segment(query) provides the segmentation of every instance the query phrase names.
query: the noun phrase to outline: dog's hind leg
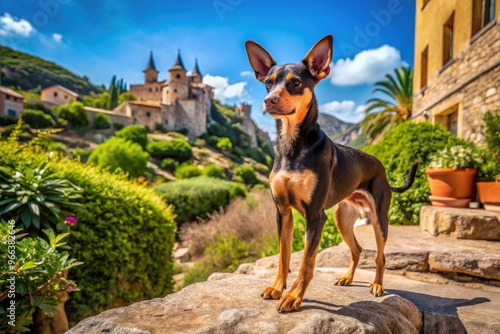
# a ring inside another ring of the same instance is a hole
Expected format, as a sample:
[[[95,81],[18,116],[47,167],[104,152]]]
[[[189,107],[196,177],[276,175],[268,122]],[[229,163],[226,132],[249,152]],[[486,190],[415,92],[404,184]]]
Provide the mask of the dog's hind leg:
[[[335,218],[338,229],[344,241],[348,246],[350,250],[350,255],[351,255],[349,267],[347,272],[344,276],[337,278],[335,285],[348,285],[352,283],[355,271],[359,261],[362,249],[355,237],[353,229],[354,223],[359,214],[359,212],[355,205],[348,201],[344,200],[335,206]]]

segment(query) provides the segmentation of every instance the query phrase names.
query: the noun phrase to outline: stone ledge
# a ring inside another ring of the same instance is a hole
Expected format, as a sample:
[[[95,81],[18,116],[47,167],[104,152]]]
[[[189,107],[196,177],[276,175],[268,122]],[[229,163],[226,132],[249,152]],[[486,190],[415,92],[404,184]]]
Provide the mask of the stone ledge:
[[[422,206],[420,213],[420,226],[422,230],[427,232],[433,236],[447,236],[459,239],[490,240],[500,240],[500,213],[476,209],[470,209],[443,207],[426,206]]]

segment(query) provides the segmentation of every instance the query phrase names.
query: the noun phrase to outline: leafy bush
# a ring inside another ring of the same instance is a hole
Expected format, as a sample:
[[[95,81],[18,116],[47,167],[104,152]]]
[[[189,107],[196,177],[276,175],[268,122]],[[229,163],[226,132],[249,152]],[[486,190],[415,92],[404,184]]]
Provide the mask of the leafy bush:
[[[500,176],[500,109],[495,111],[486,113],[483,118],[485,125],[484,133],[487,145],[487,148],[485,153],[486,163],[481,166],[478,179],[484,181],[493,181]]]
[[[21,115],[24,122],[30,126],[35,129],[40,129],[54,126],[55,122],[53,118],[49,115],[41,111],[37,110],[25,109]]]
[[[75,209],[75,215],[80,223],[71,229],[72,237],[69,243],[72,255],[85,264],[69,272],[69,278],[77,282],[81,291],[73,294],[71,299],[66,303],[66,310],[70,320],[74,322],[111,308],[127,305],[142,300],[165,296],[171,291],[173,266],[171,257],[176,227],[173,221],[172,210],[151,190],[128,180],[124,175],[111,174],[63,157],[56,156],[47,167],[48,172],[54,173],[57,178],[64,179],[82,188],[84,196],[83,207]],[[46,159],[46,154],[35,149],[4,141],[0,143],[0,165],[16,170],[35,168]]]
[[[335,220],[333,213],[333,209],[325,211],[327,217],[327,221],[326,221],[322,232],[322,236],[319,248],[320,251],[330,247],[338,245],[342,242],[342,238],[338,230],[336,225]],[[292,246],[292,252],[300,251],[304,249],[305,236],[306,230],[306,220],[300,213],[293,209],[294,224],[294,228]]]
[[[442,150],[431,155],[429,167],[434,169],[449,168],[457,169],[462,168],[477,168],[484,163],[484,153],[476,147],[472,142],[465,142],[461,144],[456,144],[447,146]]]
[[[427,177],[424,171],[429,164],[431,155],[441,150],[446,146],[462,143],[464,141],[452,135],[439,125],[433,125],[428,122],[415,123],[411,122],[403,122],[385,135],[380,143],[366,147],[364,150],[380,159],[385,167],[390,185],[397,186],[404,184],[408,176],[409,171],[414,161],[420,162],[416,176],[415,182],[409,190],[401,194],[393,193],[391,205],[389,212],[389,221],[393,224],[408,224],[419,225],[419,214],[421,206],[427,204],[430,193]]]
[[[28,109],[37,110],[41,111],[48,115],[52,117],[55,121],[57,117],[55,109],[54,107],[54,110],[48,107],[41,102],[38,101],[34,102],[27,101],[24,105],[24,110]]]
[[[123,128],[115,133],[116,137],[127,139],[131,141],[140,145],[145,150],[148,142],[147,134],[147,130],[144,126],[140,125],[131,125]],[[116,122],[115,125],[116,128]]]
[[[26,237],[19,241],[22,236],[10,234],[13,229],[13,225],[0,222],[0,289],[3,293],[0,299],[0,312],[2,316],[0,322],[0,332],[24,332],[29,331],[27,327],[32,324],[33,314],[38,306],[49,318],[56,310],[58,304],[67,300],[70,292],[78,291],[76,284],[72,281],[64,278],[63,271],[83,264],[73,259],[69,259],[69,254],[65,251],[59,252],[58,248],[67,242],[62,241],[70,234],[66,233],[56,236],[52,230],[43,230],[49,242],[40,237],[32,238]],[[11,315],[10,309],[15,297],[15,313]]]
[[[111,121],[110,116],[102,113],[98,113],[95,115],[94,124],[94,128],[97,129],[109,129],[111,126]]]
[[[124,127],[124,125],[120,123],[115,123],[117,122],[113,123],[113,128],[118,131],[119,130],[123,129]]]
[[[211,213],[228,204],[232,198],[229,193],[234,183],[228,181],[201,176],[198,177],[161,184],[155,187],[155,191],[164,197],[165,203],[174,205],[174,212],[177,216],[176,221],[178,224],[194,220],[198,217],[205,218]]]
[[[202,171],[196,166],[191,164],[185,163],[186,164],[182,164],[175,170],[174,175],[176,179],[187,179],[196,177],[202,175]]]
[[[5,126],[12,125],[17,123],[17,118],[15,117],[10,116],[6,115],[0,115],[0,126]]]
[[[161,168],[171,172],[174,172],[178,165],[178,162],[175,160],[171,158],[166,158],[161,161],[160,166]]]
[[[142,150],[140,145],[124,138],[113,137],[101,144],[99,144],[89,157],[89,161],[93,164],[103,167],[108,167],[112,172],[119,168],[127,173],[132,177],[145,176],[148,158],[148,154]]]
[[[235,176],[241,178],[245,184],[250,185],[254,185],[258,183],[258,181],[256,177],[255,171],[253,167],[249,165],[241,165],[243,166],[236,167],[233,172]]]
[[[180,139],[175,138],[169,141],[164,141],[150,142],[147,146],[147,150],[151,155],[153,157],[160,160],[167,158],[171,158],[176,160],[180,162],[184,162],[190,160],[193,156],[192,149],[190,145],[187,141]]]
[[[227,152],[231,151],[232,147],[232,144],[229,138],[225,137],[221,138],[219,138],[216,145],[217,148],[223,151],[227,151]]]
[[[207,165],[203,170],[203,175],[209,177],[223,179],[227,179],[227,178],[222,168],[214,164],[209,164],[211,165]]]
[[[230,198],[238,197],[237,196],[241,197],[245,197],[246,195],[246,188],[244,184],[240,183],[234,182],[229,192]]]
[[[74,102],[69,105],[60,105],[57,109],[57,113],[59,118],[66,120],[71,128],[79,129],[83,129],[87,127],[89,123],[86,111],[85,112],[84,105],[80,102]]]

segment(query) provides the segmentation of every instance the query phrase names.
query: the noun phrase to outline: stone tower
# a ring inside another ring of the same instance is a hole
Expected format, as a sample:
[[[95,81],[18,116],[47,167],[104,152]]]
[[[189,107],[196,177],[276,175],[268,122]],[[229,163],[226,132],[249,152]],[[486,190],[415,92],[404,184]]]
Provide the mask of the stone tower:
[[[202,77],[201,72],[198,65],[198,61],[196,57],[194,67],[190,76],[190,79],[191,83],[202,83]]]
[[[174,64],[169,70],[169,78],[168,85],[164,89],[164,97],[163,101],[168,105],[174,105],[179,100],[184,100],[188,99],[189,89],[189,85],[186,73],[187,72],[183,64],[180,52],[178,49],[178,54],[176,60]]]
[[[145,70],[143,70],[145,78],[145,83],[150,83],[157,82],[158,78],[159,71],[157,71],[154,60],[153,56],[153,52],[151,50],[149,59],[147,64]]]

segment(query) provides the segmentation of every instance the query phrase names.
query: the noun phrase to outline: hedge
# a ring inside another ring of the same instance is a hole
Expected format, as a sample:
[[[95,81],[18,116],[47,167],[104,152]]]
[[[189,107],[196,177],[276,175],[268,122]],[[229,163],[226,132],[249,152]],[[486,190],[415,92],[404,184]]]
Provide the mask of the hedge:
[[[174,206],[174,212],[177,216],[176,221],[179,224],[186,222],[193,221],[198,217],[205,218],[211,213],[228,204],[233,196],[242,195],[241,188],[239,184],[224,180],[202,176],[161,184],[155,187],[155,191],[164,197],[165,202]]]
[[[193,156],[191,145],[187,141],[175,138],[169,141],[163,141],[151,142],[147,144],[147,150],[153,158],[160,160],[167,158],[171,158],[176,160],[180,162],[184,162],[190,160]]]
[[[69,244],[71,246],[70,255],[85,264],[69,271],[69,278],[76,282],[81,291],[73,293],[70,300],[66,303],[66,311],[71,322],[75,322],[108,309],[125,305],[142,300],[165,296],[172,291],[173,262],[171,257],[176,229],[173,219],[172,211],[154,191],[127,180],[124,175],[107,173],[89,165],[82,164],[68,158],[55,157],[48,166],[58,177],[66,179],[84,189],[83,208],[74,211],[79,223],[73,228]],[[26,166],[36,167],[48,154],[26,147],[19,151],[20,146],[3,141],[0,145],[0,165],[20,169]]]
[[[25,109],[21,115],[25,123],[29,125],[35,129],[39,129],[51,127],[55,125],[54,119],[49,115],[44,112],[39,110]]]

